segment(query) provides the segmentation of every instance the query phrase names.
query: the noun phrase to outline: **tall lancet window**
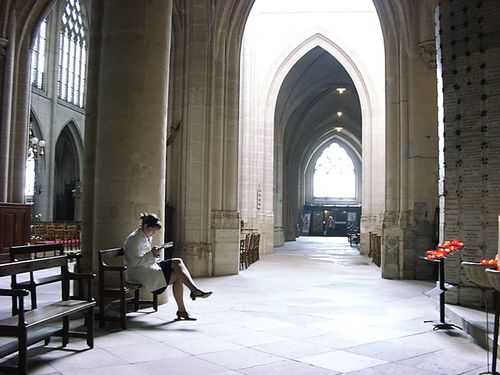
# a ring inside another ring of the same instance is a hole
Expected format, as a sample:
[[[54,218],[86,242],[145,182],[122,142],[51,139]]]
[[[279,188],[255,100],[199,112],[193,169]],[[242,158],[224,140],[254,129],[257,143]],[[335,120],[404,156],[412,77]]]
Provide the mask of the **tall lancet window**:
[[[31,82],[32,86],[44,91],[45,81],[46,55],[47,41],[47,19],[44,19],[40,26],[40,27],[34,41],[31,53]]]
[[[327,148],[326,148],[316,162],[313,183],[313,194],[315,198],[348,199],[355,199],[356,193],[355,187],[356,183],[354,164],[351,158],[347,153],[346,150],[337,143],[333,143]]]
[[[84,24],[79,0],[67,0],[62,18],[62,26],[60,38],[58,86],[58,97],[63,100],[82,108],[84,107],[85,84],[86,78],[87,48],[87,42],[86,37],[87,31]]]

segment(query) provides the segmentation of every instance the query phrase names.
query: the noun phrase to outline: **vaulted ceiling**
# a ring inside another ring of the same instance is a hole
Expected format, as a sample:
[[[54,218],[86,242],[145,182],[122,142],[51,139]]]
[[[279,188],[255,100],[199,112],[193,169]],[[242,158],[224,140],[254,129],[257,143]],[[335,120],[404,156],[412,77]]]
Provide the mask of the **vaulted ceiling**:
[[[329,53],[320,47],[316,47],[311,50],[300,59],[288,73],[283,83],[278,96],[275,114],[275,130],[283,134],[283,148],[285,159],[307,156],[304,152],[309,153],[317,149],[328,135],[337,134],[341,139],[346,133],[350,136],[343,139],[355,138],[361,145],[362,130],[360,101],[352,80],[342,65]],[[343,93],[338,93],[337,88],[346,88]],[[344,128],[338,132],[333,131],[337,127]],[[342,116],[338,116],[337,112],[342,112]]]

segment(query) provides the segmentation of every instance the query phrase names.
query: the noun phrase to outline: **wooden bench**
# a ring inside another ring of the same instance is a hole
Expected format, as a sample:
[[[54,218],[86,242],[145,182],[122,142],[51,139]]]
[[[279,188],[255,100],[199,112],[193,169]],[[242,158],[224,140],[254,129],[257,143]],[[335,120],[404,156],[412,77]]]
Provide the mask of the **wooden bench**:
[[[133,305],[133,311],[138,311],[141,306],[152,306],[156,312],[158,309],[158,293],[152,293],[152,301],[140,300],[140,294],[141,284],[127,283],[125,275],[126,267],[123,263],[124,252],[123,248],[112,248],[110,249],[99,250],[98,254],[99,266],[99,314],[99,324],[101,328],[105,326],[105,321],[119,321],[122,328],[126,329],[127,324],[126,320],[127,308],[128,303]],[[106,309],[109,307],[106,302],[119,301],[119,316],[106,314]],[[164,249],[173,247],[173,243],[169,243]]]
[[[93,311],[96,303],[91,296],[91,279],[96,276],[92,274],[77,274],[69,272],[67,266],[67,256],[63,255],[30,260],[19,261],[0,264],[0,277],[18,275],[24,273],[29,273],[39,270],[60,268],[61,299],[57,301],[30,311],[24,311],[24,298],[29,294],[29,290],[16,288],[8,289],[0,289],[0,296],[5,296],[16,299],[16,303],[19,307],[19,314],[0,320],[0,359],[18,351],[18,366],[5,363],[0,365],[0,373],[9,372],[21,374],[27,374],[27,349],[30,345],[45,340],[46,345],[52,336],[62,336],[62,347],[67,345],[70,337],[86,338],[87,344],[92,349],[94,345],[93,328]],[[70,299],[69,292],[70,280],[87,280],[88,297],[84,300]],[[77,313],[83,313],[85,317],[84,322],[86,331],[70,331],[70,316]]]
[[[13,262],[21,260],[25,260],[43,258],[52,256],[65,255],[65,249],[63,243],[57,243],[49,245],[43,244],[11,246],[9,251],[10,255],[10,261]],[[46,273],[42,276],[35,274],[35,272],[29,272],[29,280],[18,280],[17,275],[12,275],[11,280],[11,287],[14,289],[25,289],[29,290],[31,297],[31,309],[37,309],[37,301],[36,290],[38,286],[40,286],[61,281],[62,275],[59,273],[48,275]],[[13,314],[17,313],[17,305],[13,302]],[[73,259],[79,255],[77,254],[71,254],[71,259]],[[16,300],[14,297],[12,301]]]

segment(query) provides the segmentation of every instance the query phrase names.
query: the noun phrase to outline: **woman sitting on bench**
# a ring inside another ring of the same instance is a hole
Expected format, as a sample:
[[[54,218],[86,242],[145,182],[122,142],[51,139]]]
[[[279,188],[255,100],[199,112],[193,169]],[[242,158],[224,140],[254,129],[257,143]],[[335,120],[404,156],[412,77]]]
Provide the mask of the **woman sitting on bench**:
[[[152,247],[151,243],[152,237],[161,227],[160,219],[156,215],[145,213],[141,215],[141,225],[128,236],[124,245],[124,262],[127,267],[126,276],[127,282],[132,283],[141,283],[145,289],[151,292],[162,293],[168,285],[173,284],[173,295],[178,307],[177,316],[177,320],[197,320],[190,317],[185,308],[183,297],[183,286],[185,285],[191,291],[190,296],[192,300],[199,298],[208,298],[213,292],[204,292],[199,289],[194,282],[186,266],[180,258],[174,258],[160,261],[156,260],[160,253],[161,249],[157,247]]]

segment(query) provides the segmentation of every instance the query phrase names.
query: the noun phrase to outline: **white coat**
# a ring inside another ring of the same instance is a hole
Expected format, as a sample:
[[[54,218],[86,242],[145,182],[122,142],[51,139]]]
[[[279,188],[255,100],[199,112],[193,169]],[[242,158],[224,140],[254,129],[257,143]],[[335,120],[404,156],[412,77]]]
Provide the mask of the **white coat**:
[[[144,289],[151,292],[167,286],[167,284],[162,270],[158,264],[156,259],[151,250],[151,239],[146,236],[142,228],[138,228],[128,236],[124,245],[124,263],[127,267],[126,274],[126,281],[132,283],[139,283],[143,285]]]

